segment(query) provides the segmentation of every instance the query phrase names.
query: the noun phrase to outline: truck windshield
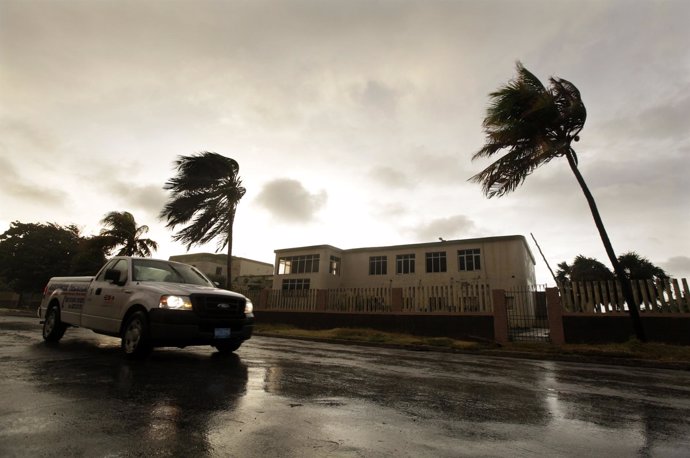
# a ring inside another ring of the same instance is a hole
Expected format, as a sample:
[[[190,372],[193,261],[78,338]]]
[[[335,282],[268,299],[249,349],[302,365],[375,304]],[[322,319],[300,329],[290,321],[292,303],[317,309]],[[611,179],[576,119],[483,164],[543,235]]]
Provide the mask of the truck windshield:
[[[149,281],[190,284],[202,286],[214,286],[213,283],[198,270],[192,266],[178,263],[174,263],[157,260],[137,259],[133,259],[132,262],[133,269],[132,276],[133,281]]]

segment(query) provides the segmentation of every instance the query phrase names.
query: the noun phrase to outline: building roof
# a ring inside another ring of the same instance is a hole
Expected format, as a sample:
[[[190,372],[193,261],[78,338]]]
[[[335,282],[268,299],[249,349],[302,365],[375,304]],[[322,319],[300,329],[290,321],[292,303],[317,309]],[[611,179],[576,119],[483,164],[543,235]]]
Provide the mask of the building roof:
[[[227,254],[217,253],[189,253],[189,254],[169,256],[169,260],[173,261],[194,262],[209,262],[225,264],[227,261]],[[242,260],[273,267],[273,264],[263,262],[247,258],[232,256],[233,260]]]
[[[524,236],[520,235],[509,235],[507,236],[498,236],[478,238],[447,240],[441,240],[433,242],[385,246],[343,249],[326,244],[291,248],[279,249],[273,251],[277,254],[298,250],[330,249],[344,253],[353,253],[371,251],[396,250],[418,248],[427,248],[460,244],[487,243],[505,241],[520,241],[522,242],[532,261],[535,265],[535,259]]]

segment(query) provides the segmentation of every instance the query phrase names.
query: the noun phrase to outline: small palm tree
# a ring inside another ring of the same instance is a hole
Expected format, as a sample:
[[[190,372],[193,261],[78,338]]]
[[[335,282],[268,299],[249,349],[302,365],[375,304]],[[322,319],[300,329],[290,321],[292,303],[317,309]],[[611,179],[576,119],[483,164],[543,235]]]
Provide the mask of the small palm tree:
[[[655,265],[646,258],[633,251],[618,256],[618,260],[627,277],[633,280],[645,280],[649,279],[656,280],[664,280],[669,278],[668,274],[661,268]]]
[[[241,185],[241,180],[238,174],[239,166],[235,160],[213,152],[205,152],[189,156],[182,156],[174,163],[178,174],[164,184],[164,189],[171,191],[171,196],[161,212],[160,217],[167,220],[166,227],[173,229],[179,225],[188,225],[173,235],[173,240],[185,243],[188,249],[195,244],[204,244],[219,238],[217,252],[227,246],[227,288],[231,290],[231,268],[233,237],[233,227],[237,206],[246,191]]]
[[[575,256],[572,266],[565,261],[558,264],[559,269],[556,274],[557,279],[562,283],[566,283],[570,281],[578,282],[587,281],[598,281],[611,280],[615,277],[605,265],[594,258],[586,257],[582,255]]]
[[[119,256],[137,256],[148,257],[158,248],[158,244],[153,240],[141,237],[149,231],[149,226],[143,225],[138,227],[132,214],[126,211],[120,212],[113,211],[105,215],[101,222],[106,227],[101,230],[100,235],[106,240],[105,245],[108,251],[111,252],[118,247],[121,247],[117,254]]]
[[[486,139],[485,144],[471,159],[493,158],[502,152],[506,152],[482,171],[469,179],[480,184],[486,197],[500,197],[516,189],[538,167],[556,158],[565,157],[588,202],[595,223],[616,276],[621,282],[623,295],[628,305],[635,332],[639,340],[644,341],[645,337],[638,310],[629,281],[616,256],[593,197],[578,168],[578,157],[571,145],[578,140],[586,119],[586,111],[578,89],[568,81],[554,77],[549,79],[550,87],[546,87],[518,61],[516,78],[490,95],[492,100],[483,123]]]

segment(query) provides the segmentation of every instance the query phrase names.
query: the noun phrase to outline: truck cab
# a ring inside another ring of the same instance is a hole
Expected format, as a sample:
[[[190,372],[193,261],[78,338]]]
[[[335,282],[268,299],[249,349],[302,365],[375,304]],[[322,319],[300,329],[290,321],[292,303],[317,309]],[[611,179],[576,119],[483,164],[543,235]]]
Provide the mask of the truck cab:
[[[105,335],[120,337],[125,354],[132,356],[144,354],[154,347],[167,346],[212,345],[222,352],[236,351],[252,334],[254,317],[252,301],[241,294],[218,288],[195,267],[182,263],[146,258],[114,257],[93,277],[59,277],[51,279],[46,288],[38,315],[44,318],[44,338],[49,341],[58,341],[69,326],[84,327]]]

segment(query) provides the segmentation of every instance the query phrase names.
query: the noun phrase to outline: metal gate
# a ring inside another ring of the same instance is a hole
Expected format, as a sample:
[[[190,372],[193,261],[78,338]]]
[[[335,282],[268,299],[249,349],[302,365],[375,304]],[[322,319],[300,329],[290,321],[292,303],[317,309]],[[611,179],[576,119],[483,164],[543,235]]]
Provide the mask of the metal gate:
[[[510,341],[517,342],[550,342],[550,333],[547,314],[545,285],[539,285],[535,287],[517,288],[506,291],[506,304],[508,323],[508,336]]]

